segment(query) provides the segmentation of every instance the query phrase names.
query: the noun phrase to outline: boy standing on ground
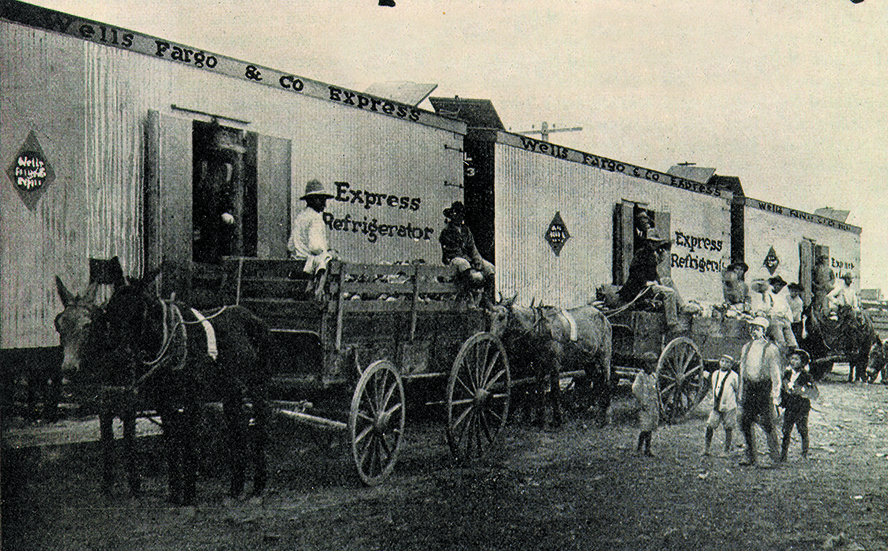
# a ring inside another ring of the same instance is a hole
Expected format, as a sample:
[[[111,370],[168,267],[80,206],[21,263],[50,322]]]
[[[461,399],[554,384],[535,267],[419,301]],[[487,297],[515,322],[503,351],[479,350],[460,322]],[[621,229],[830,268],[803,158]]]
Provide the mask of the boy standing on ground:
[[[646,352],[641,357],[644,371],[638,373],[632,385],[632,392],[637,399],[641,407],[639,415],[639,424],[640,430],[637,447],[637,453],[652,457],[651,446],[652,432],[659,426],[659,402],[657,378],[654,372],[658,359],[657,355],[652,352]]]
[[[726,455],[731,452],[732,432],[737,420],[737,397],[739,389],[739,377],[733,369],[735,363],[734,358],[724,353],[719,360],[719,370],[713,372],[711,376],[711,384],[713,396],[713,407],[707,421],[705,437],[705,446],[704,455],[709,456],[712,441],[715,429],[722,423],[725,430],[724,451]]]
[[[813,379],[806,368],[809,362],[809,355],[804,349],[794,349],[789,354],[790,369],[786,370],[782,380],[782,405],[785,409],[784,415],[782,449],[779,461],[786,461],[792,430],[796,426],[801,437],[801,457],[806,459],[809,445],[808,430],[808,417],[811,407],[810,396],[817,391],[814,386]]]

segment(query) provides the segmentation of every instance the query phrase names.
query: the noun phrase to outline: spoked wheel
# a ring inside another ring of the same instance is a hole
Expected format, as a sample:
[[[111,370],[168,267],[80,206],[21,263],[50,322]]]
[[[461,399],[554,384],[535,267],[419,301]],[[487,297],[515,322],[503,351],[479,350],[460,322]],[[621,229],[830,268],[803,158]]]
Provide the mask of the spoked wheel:
[[[696,344],[687,337],[678,337],[668,343],[661,353],[657,366],[657,377],[659,385],[660,400],[664,417],[669,422],[676,422],[685,415],[691,409],[697,405],[704,395],[704,375],[703,358]]]
[[[469,461],[483,457],[491,448],[507,420],[510,399],[511,381],[508,361],[504,347],[496,336],[483,332],[471,336],[461,347],[450,374],[447,390],[447,437],[452,453],[458,461]]]
[[[400,375],[392,363],[385,360],[379,360],[370,365],[361,376],[353,395],[349,419],[349,428],[353,458],[362,481],[368,485],[376,485],[384,481],[392,472],[403,444],[403,438],[406,416],[404,386]]]

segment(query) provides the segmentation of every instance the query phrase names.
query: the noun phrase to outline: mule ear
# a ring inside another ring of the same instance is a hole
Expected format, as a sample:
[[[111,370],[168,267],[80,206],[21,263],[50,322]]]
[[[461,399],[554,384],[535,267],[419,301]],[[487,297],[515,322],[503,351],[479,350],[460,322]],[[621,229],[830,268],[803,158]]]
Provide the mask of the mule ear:
[[[55,276],[56,285],[59,296],[64,307],[67,307],[75,301],[75,296],[67,290],[61,279],[57,276]]]
[[[510,298],[504,301],[507,306],[512,307],[515,303],[517,300],[518,294],[517,290]]]
[[[161,272],[161,268],[156,268],[147,272],[139,281],[139,286],[141,291],[150,295],[160,297],[160,288],[157,279]]]
[[[83,298],[90,303],[95,303],[96,296],[98,287],[98,283],[94,282],[89,284]]]
[[[111,272],[111,281],[113,289],[116,289],[126,284],[126,280],[123,274],[122,267],[118,256],[114,256],[110,261],[109,271]]]

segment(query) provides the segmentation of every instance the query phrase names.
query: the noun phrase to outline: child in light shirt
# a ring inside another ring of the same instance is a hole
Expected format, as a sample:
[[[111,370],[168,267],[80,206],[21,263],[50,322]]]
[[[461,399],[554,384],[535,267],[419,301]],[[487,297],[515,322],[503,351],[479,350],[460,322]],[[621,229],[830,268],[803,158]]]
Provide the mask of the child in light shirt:
[[[644,371],[638,373],[632,385],[632,391],[641,406],[639,417],[639,426],[640,430],[637,447],[637,453],[652,457],[651,446],[652,433],[656,430],[659,424],[659,392],[655,370],[658,358],[653,352],[646,352],[641,357]]]
[[[724,426],[725,435],[724,448],[724,453],[727,454],[731,452],[732,433],[737,420],[737,400],[739,388],[739,377],[734,370],[735,360],[731,355],[723,354],[719,360],[719,370],[713,372],[711,376],[711,384],[713,396],[713,407],[707,420],[706,426],[704,455],[709,456],[711,444],[715,430],[720,424]]]

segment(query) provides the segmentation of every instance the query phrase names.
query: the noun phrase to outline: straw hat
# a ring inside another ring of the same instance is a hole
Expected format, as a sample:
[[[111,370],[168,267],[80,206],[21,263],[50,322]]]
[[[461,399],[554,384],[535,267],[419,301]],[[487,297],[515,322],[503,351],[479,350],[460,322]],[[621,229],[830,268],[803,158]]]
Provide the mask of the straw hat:
[[[304,200],[310,197],[322,197],[330,199],[334,197],[334,195],[326,191],[324,186],[318,179],[311,179],[306,185],[305,194],[300,199]]]
[[[653,244],[655,248],[671,247],[671,240],[661,237],[659,233],[656,229],[651,229],[647,234],[647,240]]]

